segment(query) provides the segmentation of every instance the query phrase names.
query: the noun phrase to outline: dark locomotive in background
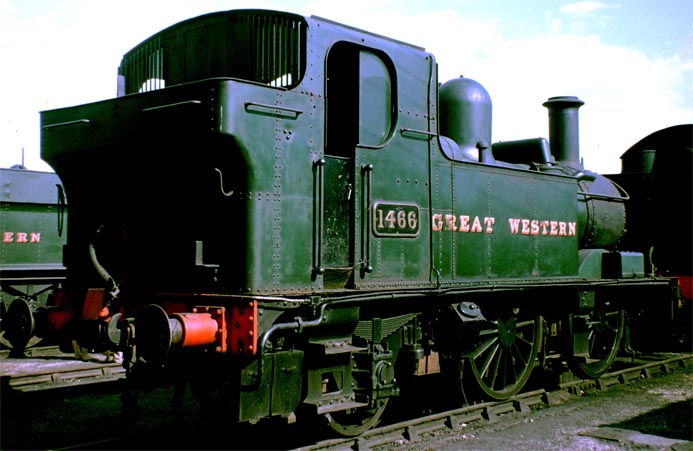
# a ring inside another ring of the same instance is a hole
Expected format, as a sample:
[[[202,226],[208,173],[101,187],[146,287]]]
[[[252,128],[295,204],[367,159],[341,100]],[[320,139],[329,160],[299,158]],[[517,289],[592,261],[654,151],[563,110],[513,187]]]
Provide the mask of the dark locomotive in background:
[[[173,379],[187,382],[201,402],[215,405],[234,423],[270,418],[322,417],[338,434],[357,435],[375,424],[389,403],[421,376],[443,372],[452,382],[461,404],[472,393],[494,399],[505,399],[520,391],[537,363],[564,361],[580,376],[597,377],[609,368],[621,345],[627,322],[634,333],[626,346],[669,340],[676,316],[691,299],[691,164],[693,125],[680,125],[651,134],[623,155],[623,174],[605,177],[584,169],[579,158],[578,109],[584,102],[572,96],[548,99],[549,140],[539,138],[491,144],[491,98],[481,85],[465,77],[438,84],[436,59],[424,49],[323,19],[270,11],[242,10],[210,14],[178,23],[145,41],[122,58],[115,99],[42,113],[42,156],[59,174],[69,201],[69,229],[64,254],[67,277],[56,297],[61,303],[36,310],[22,300],[14,301],[6,318],[19,348],[34,335],[59,336],[69,329],[83,346],[96,350],[122,350],[132,386]],[[691,320],[689,312],[680,320],[680,338]]]

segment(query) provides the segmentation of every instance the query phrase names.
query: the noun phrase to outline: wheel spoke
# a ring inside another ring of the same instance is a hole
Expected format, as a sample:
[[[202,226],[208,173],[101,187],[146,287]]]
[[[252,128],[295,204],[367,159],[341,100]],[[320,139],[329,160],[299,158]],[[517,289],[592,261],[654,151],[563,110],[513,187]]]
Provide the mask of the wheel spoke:
[[[497,355],[500,345],[496,340],[490,344],[495,344],[492,349],[488,354],[483,364],[480,368],[479,373],[484,377],[487,373],[489,368],[494,361],[494,357]],[[480,352],[477,356],[481,356]],[[489,346],[484,349],[489,349]]]
[[[585,359],[569,358],[568,362],[572,371],[578,376],[586,378],[597,378],[607,371],[617,356],[620,342],[624,332],[624,314],[622,310],[614,310],[610,311],[598,310],[592,312],[586,324],[589,355]],[[570,336],[572,341],[575,336]]]
[[[493,328],[495,329],[485,329],[479,332],[478,336],[481,337],[492,336],[496,336],[499,334],[498,333],[497,329]],[[494,328],[496,323],[491,323],[489,324],[494,324]]]
[[[470,369],[463,375],[472,388],[479,390],[484,396],[499,400],[506,399],[520,391],[532,372],[542,334],[541,317],[535,317],[518,319],[511,313],[492,322],[488,322],[483,330],[479,331],[478,337],[484,338],[470,354],[467,360]]]
[[[529,364],[529,362],[525,360],[524,356],[520,350],[517,342],[511,348],[513,351],[513,355],[515,356],[516,360],[520,362],[520,365],[517,365],[520,369]]]
[[[483,344],[478,346],[472,354],[472,358],[476,360],[478,358],[485,353],[490,348],[498,343],[498,338],[496,335],[496,337],[492,339],[487,341]]]
[[[515,346],[519,349],[519,345],[522,344],[526,345],[530,350],[531,352],[531,348],[533,345],[533,340],[526,339],[524,336],[518,335],[516,338]]]
[[[517,329],[529,327],[530,329],[535,327],[535,321],[533,320],[526,320],[524,321],[518,322],[516,323],[516,327]]]
[[[505,348],[503,351],[503,366],[501,370],[503,376],[502,380],[502,384],[501,388],[505,387],[512,383],[516,382],[517,378],[515,376],[512,354],[509,348]]]
[[[499,345],[494,353],[495,357],[493,361],[493,368],[491,372],[487,376],[490,381],[489,387],[494,387],[496,382],[497,377],[499,373],[500,364],[503,358],[503,354],[504,352],[503,348]]]

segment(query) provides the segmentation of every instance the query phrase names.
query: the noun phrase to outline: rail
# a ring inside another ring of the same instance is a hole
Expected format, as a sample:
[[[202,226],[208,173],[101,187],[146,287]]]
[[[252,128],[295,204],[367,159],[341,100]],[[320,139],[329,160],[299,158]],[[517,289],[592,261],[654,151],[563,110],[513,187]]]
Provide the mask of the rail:
[[[414,443],[420,441],[423,435],[446,429],[458,431],[469,423],[485,421],[496,421],[501,415],[511,412],[527,412],[535,405],[551,406],[560,392],[567,392],[574,395],[590,388],[602,390],[614,385],[641,378],[649,378],[659,374],[671,373],[677,367],[685,367],[693,365],[693,354],[685,354],[663,360],[608,373],[595,380],[578,379],[559,384],[557,388],[551,390],[541,389],[519,394],[506,401],[482,403],[438,413],[372,429],[359,437],[342,439],[329,439],[311,445],[295,448],[290,451],[362,451],[385,445],[399,443],[403,441]]]
[[[91,354],[87,360],[76,359],[74,354],[61,352],[57,346],[30,348],[24,358],[9,358],[9,351],[0,351],[0,389],[16,392],[32,392],[92,384],[114,382],[125,378],[125,370],[120,362],[107,362],[104,354]]]
[[[307,442],[310,438],[302,435],[283,435],[288,431],[274,423],[267,424],[268,429],[262,429],[261,425],[252,426],[261,428],[258,436],[241,434],[234,443],[245,449],[284,449],[288,446],[299,446],[291,451],[329,450],[334,451],[359,451],[381,449],[395,449],[404,444],[416,444],[426,440],[426,435],[441,431],[461,431],[475,423],[490,422],[500,422],[505,414],[514,412],[527,413],[534,407],[549,407],[563,403],[567,395],[572,396],[594,388],[602,390],[620,383],[624,384],[639,378],[649,378],[662,374],[672,373],[678,368],[690,368],[693,363],[693,354],[669,354],[654,360],[634,366],[608,373],[596,380],[572,379],[561,383],[550,389],[539,389],[518,395],[507,401],[477,404],[383,426],[369,431],[358,437],[325,440],[312,444]],[[152,436],[147,421],[139,426],[145,429],[127,428],[119,435],[99,437],[62,447],[50,447],[55,450],[70,449],[132,449],[131,444],[142,450],[142,444],[136,440]],[[204,448],[208,443],[209,435],[174,435],[172,443],[156,441],[164,448],[179,445],[186,437]],[[228,440],[211,438],[216,450],[221,442],[228,446]],[[193,424],[190,430],[199,430],[201,424]],[[629,365],[634,363],[629,359],[625,364]],[[572,378],[571,373],[564,373],[567,377]],[[185,432],[177,428],[176,432]]]

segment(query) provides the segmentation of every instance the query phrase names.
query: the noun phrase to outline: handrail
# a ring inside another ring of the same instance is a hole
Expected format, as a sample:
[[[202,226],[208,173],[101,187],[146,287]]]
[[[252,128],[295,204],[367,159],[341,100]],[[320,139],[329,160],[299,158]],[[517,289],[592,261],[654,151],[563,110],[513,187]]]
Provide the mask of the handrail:
[[[202,102],[199,100],[189,100],[185,101],[177,102],[174,103],[145,108],[141,111],[146,112],[155,111],[169,108],[173,108],[185,106],[190,105],[201,105]]]
[[[367,164],[362,166],[362,176],[364,181],[363,186],[365,200],[361,204],[362,214],[361,222],[362,220],[362,247],[361,252],[362,258],[361,267],[362,271],[369,273],[373,271],[373,268],[370,263],[370,246],[371,218],[370,211],[372,200],[372,174],[374,168],[372,164]]]
[[[421,130],[414,129],[410,128],[400,128],[401,135],[406,137],[407,134],[412,135],[415,137],[421,137],[428,140],[434,137],[438,136],[438,133]]]
[[[48,124],[43,126],[42,128],[46,130],[56,128],[75,125],[82,124],[91,124],[92,120],[85,118],[81,119],[79,119],[71,121],[61,122],[62,123]]]
[[[314,250],[315,254],[313,257],[314,262],[313,273],[315,275],[324,273],[325,269],[322,264],[322,252],[323,230],[324,200],[324,168],[327,162],[323,157],[313,162],[317,185],[317,192],[314,198],[315,205],[314,206]]]
[[[255,102],[245,102],[244,105],[246,111],[277,116],[299,118],[297,117],[304,112],[301,110],[283,107],[277,105],[273,105]]]

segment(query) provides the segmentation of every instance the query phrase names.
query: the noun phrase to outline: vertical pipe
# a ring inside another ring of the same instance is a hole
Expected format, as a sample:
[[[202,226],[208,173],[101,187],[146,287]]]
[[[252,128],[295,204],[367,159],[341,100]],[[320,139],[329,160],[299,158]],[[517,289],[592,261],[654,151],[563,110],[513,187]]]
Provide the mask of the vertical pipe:
[[[560,97],[551,97],[543,104],[549,111],[549,137],[551,152],[557,161],[570,167],[582,169],[582,165],[580,161],[579,142],[579,131],[578,110],[584,103],[583,101],[574,96],[562,96]]]

